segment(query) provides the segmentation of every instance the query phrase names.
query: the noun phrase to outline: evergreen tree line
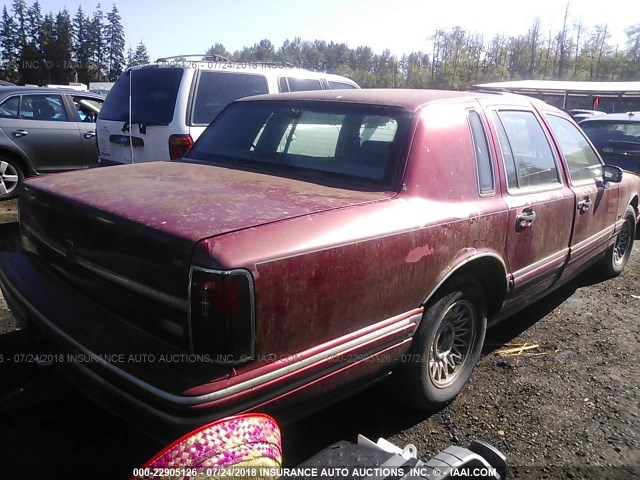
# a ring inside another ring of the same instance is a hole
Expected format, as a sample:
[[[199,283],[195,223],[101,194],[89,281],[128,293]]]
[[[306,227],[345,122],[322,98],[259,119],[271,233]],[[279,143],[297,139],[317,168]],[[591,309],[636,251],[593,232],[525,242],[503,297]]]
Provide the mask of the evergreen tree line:
[[[388,49],[377,55],[369,46],[350,47],[346,44],[321,40],[305,41],[298,37],[285,41],[277,49],[268,38],[230,54],[221,42],[215,44],[205,53],[218,54],[239,62],[270,62],[276,65],[291,65],[308,69],[333,72],[349,76],[364,87],[386,87],[463,89],[477,83],[524,79],[608,81],[640,81],[640,23],[625,29],[626,41],[622,48],[611,44],[611,32],[607,25],[585,26],[582,21],[572,21],[568,4],[560,31],[543,32],[539,18],[535,19],[525,35],[508,36],[499,34],[486,41],[482,35],[455,27],[449,30],[439,29],[424,39],[429,51],[419,50],[400,56],[392,55]],[[150,62],[146,48],[141,41],[133,52],[130,46],[125,56],[125,38],[120,16],[115,5],[106,15],[98,4],[91,16],[79,6],[73,18],[65,8],[56,14],[43,14],[37,0],[30,6],[23,0],[12,0],[11,9],[3,8],[0,23],[0,78],[19,84],[36,84],[102,81],[114,81],[125,67]]]
[[[125,38],[120,16],[115,4],[106,15],[98,4],[92,14],[86,13],[80,5],[73,17],[66,8],[56,13],[43,13],[37,0],[30,7],[25,0],[13,0],[10,10],[4,5],[0,22],[0,78],[18,84],[33,84],[40,85],[52,83],[67,84],[70,80],[87,84],[93,81],[114,81],[129,62],[145,63],[149,61],[144,45],[140,44],[134,55],[130,49],[125,60]]]
[[[620,48],[611,45],[611,32],[606,24],[588,28],[582,22],[570,23],[568,8],[565,13],[563,26],[560,31],[543,33],[539,19],[535,20],[526,34],[514,36],[497,35],[486,42],[481,34],[467,32],[458,26],[448,30],[438,29],[430,38],[432,47],[429,52],[417,51],[397,57],[387,50],[378,55],[368,46],[350,48],[344,43],[327,42],[322,40],[304,41],[299,38],[287,40],[277,49],[267,38],[253,45],[231,53],[220,42],[213,45],[206,53],[221,55],[240,62],[273,62],[277,65],[290,64],[298,67],[332,72],[347,75],[364,87],[393,87],[449,89],[464,89],[478,83],[524,79],[598,81],[640,81],[640,24],[626,28],[626,47]]]

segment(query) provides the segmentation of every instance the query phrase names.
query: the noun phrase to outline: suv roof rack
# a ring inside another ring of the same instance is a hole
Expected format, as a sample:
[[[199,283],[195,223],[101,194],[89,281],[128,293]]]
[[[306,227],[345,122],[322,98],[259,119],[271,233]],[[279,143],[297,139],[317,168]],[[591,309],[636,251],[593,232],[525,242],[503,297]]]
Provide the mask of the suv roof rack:
[[[215,61],[230,62],[228,58],[221,55],[215,54],[190,54],[188,55],[180,55],[158,58],[155,62],[165,62],[173,60],[178,61],[185,60],[190,57],[200,57],[202,61],[211,60]]]

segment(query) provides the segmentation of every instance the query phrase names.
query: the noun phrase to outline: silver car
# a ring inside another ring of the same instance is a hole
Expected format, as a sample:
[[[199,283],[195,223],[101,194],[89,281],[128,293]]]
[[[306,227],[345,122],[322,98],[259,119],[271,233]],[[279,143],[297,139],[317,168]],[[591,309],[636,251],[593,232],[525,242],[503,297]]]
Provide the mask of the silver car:
[[[10,199],[16,196],[25,177],[48,173],[85,168],[96,164],[97,156],[95,123],[105,97],[84,91],[37,87],[2,86],[0,90],[0,200]]]

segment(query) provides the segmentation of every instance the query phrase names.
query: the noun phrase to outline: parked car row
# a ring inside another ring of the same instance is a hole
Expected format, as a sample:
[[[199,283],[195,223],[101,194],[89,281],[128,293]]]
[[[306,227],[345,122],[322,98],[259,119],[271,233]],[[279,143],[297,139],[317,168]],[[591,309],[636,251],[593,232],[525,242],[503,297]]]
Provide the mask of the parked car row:
[[[269,93],[316,90],[357,89],[358,85],[348,78],[265,63],[233,63],[222,57],[211,55],[192,60],[185,56],[160,59],[154,64],[130,68],[121,75],[107,98],[86,92],[26,87],[0,87],[0,201],[15,197],[25,177],[46,173],[100,166],[178,159],[183,156],[208,125],[228,103],[243,97]],[[570,115],[584,127],[601,155],[607,162],[640,174],[640,143],[638,139],[638,116],[632,113],[613,116],[591,110],[570,110]]]
[[[540,101],[513,95],[436,91],[347,89],[265,95],[238,100],[222,110],[181,160],[57,174],[28,181],[20,198],[23,251],[0,259],[0,287],[15,317],[62,352],[61,363],[83,392],[142,427],[164,437],[233,413],[255,410],[295,416],[390,375],[403,399],[420,409],[435,410],[452,401],[468,381],[482,349],[486,328],[527,306],[591,266],[610,277],[621,273],[630,256],[639,214],[640,178],[603,162],[583,132],[567,114]],[[142,123],[135,127],[136,138],[143,138]]]
[[[346,77],[266,64],[238,64],[210,56],[198,61],[190,61],[185,57],[161,59],[157,63],[128,69],[120,77],[107,97],[89,92],[33,87],[0,87],[0,201],[15,197],[25,177],[34,175],[86,168],[99,164],[103,165],[176,159],[183,155],[225,105],[241,97],[258,94],[321,89],[356,89],[358,85]]]

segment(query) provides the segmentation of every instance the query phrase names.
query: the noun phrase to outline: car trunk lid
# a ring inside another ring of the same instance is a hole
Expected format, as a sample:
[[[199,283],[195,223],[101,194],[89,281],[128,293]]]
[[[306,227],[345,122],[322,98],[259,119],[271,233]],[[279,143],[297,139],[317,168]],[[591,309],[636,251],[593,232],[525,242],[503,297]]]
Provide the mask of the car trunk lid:
[[[156,162],[145,164],[94,169],[35,179],[28,182],[21,204],[22,227],[72,261],[84,263],[94,270],[121,283],[132,282],[144,293],[144,289],[186,300],[188,271],[193,247],[202,239],[272,222],[391,197],[393,192],[365,192],[325,186],[282,177],[185,162]]]

